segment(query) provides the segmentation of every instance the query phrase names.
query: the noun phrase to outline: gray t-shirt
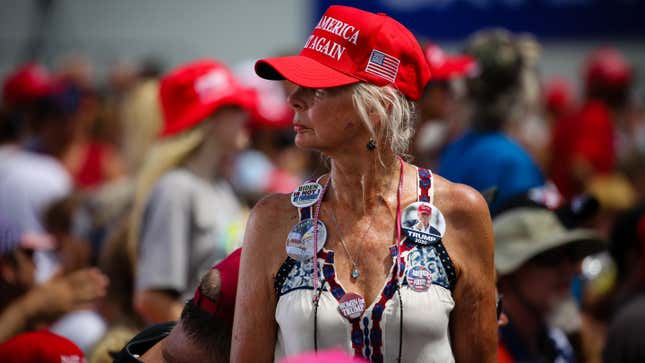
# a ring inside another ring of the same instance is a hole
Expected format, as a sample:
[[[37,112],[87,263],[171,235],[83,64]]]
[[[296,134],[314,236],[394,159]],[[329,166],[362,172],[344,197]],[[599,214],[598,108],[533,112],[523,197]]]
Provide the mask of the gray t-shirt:
[[[175,169],[163,175],[153,189],[143,217],[137,268],[136,289],[168,289],[177,291],[183,298],[191,297],[202,275],[216,262],[241,245],[244,224],[246,215],[228,183],[222,180],[211,183],[184,169]]]

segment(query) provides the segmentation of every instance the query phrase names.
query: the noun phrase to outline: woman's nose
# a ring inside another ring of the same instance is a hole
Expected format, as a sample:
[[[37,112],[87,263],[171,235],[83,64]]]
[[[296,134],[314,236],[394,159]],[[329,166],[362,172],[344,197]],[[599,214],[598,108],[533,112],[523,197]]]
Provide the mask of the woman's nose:
[[[303,87],[298,86],[294,86],[290,88],[290,90],[287,99],[288,104],[296,111],[301,111],[305,109],[307,104],[303,96],[304,96]]]

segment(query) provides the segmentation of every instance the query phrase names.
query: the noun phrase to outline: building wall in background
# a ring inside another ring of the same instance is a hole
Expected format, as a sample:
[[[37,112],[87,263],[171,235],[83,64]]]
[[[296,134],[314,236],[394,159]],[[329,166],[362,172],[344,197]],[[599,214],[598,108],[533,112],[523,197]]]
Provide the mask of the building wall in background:
[[[94,62],[99,76],[113,63],[119,60],[140,60],[147,56],[158,56],[168,68],[183,62],[200,57],[217,57],[230,64],[271,55],[303,44],[316,12],[313,0],[181,0],[4,0],[0,0],[0,74],[4,75],[16,64],[26,59],[28,44],[36,44],[30,48],[47,64],[54,67],[67,54],[84,54]],[[558,74],[578,83],[580,68],[586,54],[598,45],[611,44],[623,51],[636,66],[638,73],[642,74],[645,69],[645,42],[632,39],[612,38],[580,41],[552,39],[543,44],[541,68],[546,79]],[[45,22],[38,19],[38,8],[49,3],[49,12]],[[459,50],[463,42],[452,40],[442,44],[449,50]],[[37,33],[36,29],[42,29],[40,42],[32,42]]]
[[[158,56],[170,67],[185,61],[201,57],[216,57],[228,63],[271,55],[289,48],[298,47],[304,43],[309,8],[306,1],[298,0],[181,0],[44,0],[51,3],[47,22],[42,23],[42,41],[37,53],[48,65],[54,66],[67,54],[75,53],[86,55],[96,63],[98,71],[119,59],[140,59],[147,56]],[[25,59],[25,52],[31,37],[35,35],[38,22],[38,6],[43,0],[0,0],[0,74],[5,74],[14,65]]]

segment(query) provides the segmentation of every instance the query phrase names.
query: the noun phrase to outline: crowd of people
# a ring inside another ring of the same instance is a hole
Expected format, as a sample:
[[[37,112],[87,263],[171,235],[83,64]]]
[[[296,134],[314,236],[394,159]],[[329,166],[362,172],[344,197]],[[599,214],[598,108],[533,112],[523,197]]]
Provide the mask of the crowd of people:
[[[376,362],[645,362],[645,312],[645,98],[635,93],[636,70],[618,50],[604,46],[588,55],[580,75],[581,98],[566,78],[547,80],[540,75],[540,43],[533,37],[500,29],[478,31],[463,42],[462,54],[448,54],[430,40],[419,40],[394,18],[343,6],[331,6],[316,25],[300,53],[230,67],[215,59],[197,59],[168,70],[151,59],[135,67],[118,64],[108,72],[107,82],[98,84],[91,62],[76,55],[55,68],[32,61],[3,76],[0,116],[0,361],[131,362],[340,362],[354,357]]]

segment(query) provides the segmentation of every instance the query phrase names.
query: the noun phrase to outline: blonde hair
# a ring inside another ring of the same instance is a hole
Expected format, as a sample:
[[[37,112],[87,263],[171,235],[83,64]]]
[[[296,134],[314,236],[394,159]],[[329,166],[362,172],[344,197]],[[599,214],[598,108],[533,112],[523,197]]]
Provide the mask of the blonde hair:
[[[411,157],[407,153],[410,142],[415,132],[416,112],[414,102],[409,100],[401,93],[390,85],[381,87],[362,82],[354,85],[352,95],[354,106],[359,116],[378,145],[377,151],[382,163],[380,148],[387,145],[394,154],[407,160]],[[373,121],[371,115],[376,115],[378,122]]]
[[[152,146],[142,166],[135,183],[134,199],[132,211],[130,218],[127,239],[127,250],[129,258],[134,267],[136,265],[140,234],[143,215],[148,201],[149,194],[159,178],[166,172],[175,167],[185,162],[188,157],[203,143],[206,134],[205,123],[177,135],[159,141]]]
[[[159,97],[159,82],[156,80],[148,80],[139,85],[128,94],[120,109],[120,117],[122,130],[121,134],[122,142],[122,151],[129,173],[133,174],[138,172],[150,147],[154,144],[157,135],[162,125],[163,121],[161,107]]]

